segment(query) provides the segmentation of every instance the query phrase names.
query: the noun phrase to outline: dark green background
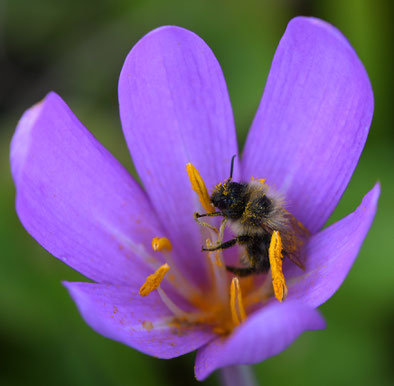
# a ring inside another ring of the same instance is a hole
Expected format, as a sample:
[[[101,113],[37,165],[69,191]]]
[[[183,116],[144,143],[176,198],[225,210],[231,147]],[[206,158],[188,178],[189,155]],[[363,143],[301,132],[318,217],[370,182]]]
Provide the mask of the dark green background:
[[[14,212],[14,187],[10,176],[8,157],[10,140],[17,122],[24,110],[39,100],[50,90],[55,90],[62,96],[81,120],[128,169],[133,169],[122,137],[117,104],[117,82],[124,58],[135,42],[151,29],[164,24],[176,24],[193,30],[209,44],[221,63],[228,84],[241,145],[257,108],[275,48],[289,20],[296,15],[313,15],[327,20],[343,31],[355,48],[369,73],[375,94],[375,114],[367,145],[348,189],[331,220],[337,220],[353,210],[377,180],[381,180],[382,192],[376,219],[353,269],[338,293],[320,309],[328,322],[326,331],[306,333],[285,352],[254,367],[261,385],[389,385],[394,383],[394,308],[394,251],[392,238],[394,218],[392,71],[393,67],[393,11],[387,2],[372,0],[335,0],[317,1],[276,0],[138,1],[116,0],[108,1],[2,0],[0,6],[0,305],[0,385],[186,385],[194,383],[193,370],[194,354],[168,361],[151,358],[118,343],[105,339],[91,330],[78,315],[76,308],[61,284],[61,280],[84,280],[81,276],[49,255],[24,231]],[[205,383],[211,385],[219,383],[215,375]]]

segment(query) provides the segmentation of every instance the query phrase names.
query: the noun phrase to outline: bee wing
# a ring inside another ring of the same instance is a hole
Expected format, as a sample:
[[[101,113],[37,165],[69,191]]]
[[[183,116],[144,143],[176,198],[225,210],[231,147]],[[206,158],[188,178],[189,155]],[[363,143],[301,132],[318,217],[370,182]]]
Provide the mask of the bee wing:
[[[282,213],[278,216],[276,216],[276,222],[269,222],[262,225],[265,228],[271,233],[278,230],[282,241],[284,256],[288,257],[291,261],[302,269],[305,269],[300,257],[302,248],[306,241],[310,235],[310,233],[307,228],[290,213],[286,209],[281,208]]]
[[[309,238],[310,234],[309,230],[298,220],[290,213],[284,209],[284,215],[286,219],[287,226],[285,227],[285,231],[281,234],[284,252],[285,252],[287,257],[294,263],[302,269],[306,269],[300,258],[302,248],[308,238]]]

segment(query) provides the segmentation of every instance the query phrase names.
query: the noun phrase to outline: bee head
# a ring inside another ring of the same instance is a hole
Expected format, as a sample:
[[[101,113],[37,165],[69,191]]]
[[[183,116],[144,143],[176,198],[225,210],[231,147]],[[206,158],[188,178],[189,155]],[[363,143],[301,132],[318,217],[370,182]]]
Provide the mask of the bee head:
[[[227,217],[231,219],[238,219],[241,217],[247,202],[246,191],[247,185],[242,183],[232,182],[232,178],[230,178],[216,186],[210,198],[213,205],[221,211]]]

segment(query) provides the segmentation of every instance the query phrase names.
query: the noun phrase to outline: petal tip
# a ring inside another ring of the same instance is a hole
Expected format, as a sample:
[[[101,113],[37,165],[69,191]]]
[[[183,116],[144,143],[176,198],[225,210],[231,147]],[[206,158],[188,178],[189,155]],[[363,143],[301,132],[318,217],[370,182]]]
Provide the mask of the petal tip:
[[[311,328],[311,330],[322,330],[326,328],[327,326],[326,320],[325,320],[323,316],[319,311],[320,310],[315,310],[315,320]]]
[[[361,205],[364,209],[369,208],[375,211],[377,206],[381,191],[381,186],[379,180],[374,186],[364,197],[362,201]]]
[[[381,191],[381,185],[380,181],[377,181],[372,190],[374,193],[374,197],[376,201],[377,201],[380,195]]]
[[[330,33],[334,33],[337,36],[343,38],[347,40],[343,34],[334,26],[328,22],[324,20],[314,17],[301,16],[297,16],[289,21],[288,28],[298,27],[299,28],[314,28],[312,29],[318,28],[326,31]]]
[[[72,287],[73,283],[74,282],[65,281],[61,281],[61,283],[64,287],[68,289]]]
[[[175,25],[163,25],[152,30],[145,35],[141,40],[148,36],[150,36],[157,33],[176,32],[192,34],[194,35],[194,33],[186,28]]]
[[[85,284],[89,284],[87,283],[74,282],[66,281],[61,281],[61,284],[65,287],[72,299],[73,299],[77,291],[78,293],[79,286]]]
[[[165,25],[156,28],[150,31],[137,41],[128,54],[123,65],[119,78],[118,87],[119,93],[123,84],[122,79],[129,74],[129,67],[133,61],[134,56],[138,56],[137,52],[141,50],[143,51],[147,49],[152,42],[159,42],[160,45],[169,46],[176,46],[181,44],[178,38],[182,37],[182,39],[188,38],[204,42],[197,34],[183,27],[172,25]]]
[[[32,106],[23,113],[16,127],[15,132],[12,138],[10,146],[10,157],[11,171],[16,185],[25,160],[28,152],[31,137],[31,133],[37,121],[40,117],[46,105],[51,102],[61,100],[61,98],[55,92],[51,91],[41,100]]]
[[[118,82],[118,92],[121,118],[123,121],[122,114],[127,114],[122,109],[123,94],[128,92],[129,88],[129,79],[136,61],[140,61],[153,46],[159,46],[166,47],[167,51],[171,51],[171,47],[176,47],[181,45],[181,41],[187,41],[193,39],[197,41],[203,41],[197,34],[185,28],[173,25],[164,25],[151,30],[140,39],[136,43],[129,52],[126,57],[121,70]],[[158,53],[155,58],[158,59]],[[157,48],[152,51],[156,52]],[[153,56],[149,59],[152,60]]]
[[[322,41],[330,37],[334,37],[342,47],[347,49],[350,54],[352,58],[353,63],[359,62],[359,64],[355,64],[356,69],[361,63],[361,67],[366,76],[367,74],[357,54],[347,38],[337,27],[324,20],[318,18],[312,17],[299,16],[290,20],[287,27],[287,32],[291,32],[295,30],[294,32],[299,33],[305,36],[313,35]],[[367,77],[369,85],[372,93],[372,88],[369,81],[368,76]]]
[[[45,102],[45,97],[43,100],[37,103],[24,112],[22,116],[18,122],[15,132],[11,141],[10,150],[10,157],[11,169],[13,177],[16,183],[28,151],[30,140],[30,134],[33,127],[41,113],[43,106]]]
[[[146,38],[151,37],[155,35],[180,35],[196,37],[200,40],[202,39],[197,35],[197,34],[190,30],[186,28],[180,26],[174,25],[163,25],[152,30],[142,37],[137,44],[142,41],[146,40]]]

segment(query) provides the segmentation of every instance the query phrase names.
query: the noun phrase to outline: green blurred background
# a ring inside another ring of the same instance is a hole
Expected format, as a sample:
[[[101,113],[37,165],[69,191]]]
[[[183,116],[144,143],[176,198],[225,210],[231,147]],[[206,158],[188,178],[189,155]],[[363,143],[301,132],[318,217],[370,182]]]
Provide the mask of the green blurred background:
[[[297,15],[313,15],[327,20],[343,31],[359,54],[370,76],[375,95],[375,115],[367,144],[349,187],[330,221],[337,220],[353,210],[377,180],[382,182],[382,193],[376,218],[353,269],[338,293],[320,308],[328,323],[325,331],[304,334],[285,352],[254,367],[260,385],[392,385],[394,381],[394,269],[393,226],[394,210],[393,149],[393,28],[391,3],[377,0],[337,0],[313,1],[291,0],[261,1],[208,0],[204,1],[114,0],[110,1],[0,0],[0,279],[0,385],[182,385],[197,384],[193,375],[193,354],[169,361],[152,358],[96,334],[82,321],[60,280],[84,280],[81,276],[49,255],[24,230],[14,212],[14,189],[9,170],[8,154],[10,140],[17,122],[24,110],[42,98],[50,90],[57,91],[87,127],[131,171],[132,165],[121,133],[117,101],[117,82],[124,58],[135,42],[151,29],[164,24],[176,24],[193,30],[211,46],[222,66],[229,88],[241,146],[256,110],[275,49],[289,19]],[[220,381],[214,374],[203,384],[214,385]]]

